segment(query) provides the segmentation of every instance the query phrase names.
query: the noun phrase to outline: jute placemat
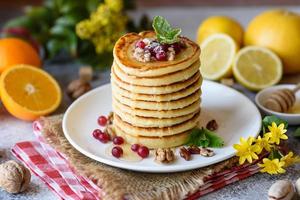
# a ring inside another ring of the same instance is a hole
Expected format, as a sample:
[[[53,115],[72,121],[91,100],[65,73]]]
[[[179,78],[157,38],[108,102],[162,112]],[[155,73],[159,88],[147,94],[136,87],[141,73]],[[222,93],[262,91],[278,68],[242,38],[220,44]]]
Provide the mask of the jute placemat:
[[[42,133],[44,137],[51,146],[61,153],[65,155],[71,167],[78,173],[94,181],[101,189],[102,193],[100,194],[101,198],[110,200],[125,199],[143,200],[146,199],[164,199],[168,200],[175,199],[183,199],[189,195],[197,191],[204,183],[205,178],[213,174],[232,167],[236,164],[237,159],[233,158],[223,162],[204,168],[188,171],[186,172],[163,174],[142,173],[119,169],[95,161],[85,156],[72,147],[72,146],[64,136],[61,123],[62,121],[62,115],[59,115],[40,119],[40,122],[43,126]]]

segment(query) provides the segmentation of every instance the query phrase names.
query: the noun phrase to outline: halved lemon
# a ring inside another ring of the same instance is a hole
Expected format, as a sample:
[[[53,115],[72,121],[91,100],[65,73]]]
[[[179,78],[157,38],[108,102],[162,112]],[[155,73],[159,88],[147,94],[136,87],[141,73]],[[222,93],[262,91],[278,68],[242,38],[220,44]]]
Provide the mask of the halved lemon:
[[[6,70],[1,74],[0,81],[0,91],[1,97],[3,104],[6,108],[12,115],[20,119],[31,121],[36,119],[41,116],[47,115],[57,109],[60,104],[62,97],[61,90],[56,80],[52,77],[46,72],[42,70],[32,66],[26,65],[17,65]]]
[[[236,78],[238,82],[247,88],[256,91],[260,90],[273,85],[279,82],[282,76],[283,66],[282,68],[282,63],[279,57],[274,53],[270,50],[266,48],[257,46],[249,46],[240,50],[236,56],[234,61],[233,68],[234,77]]]
[[[237,48],[235,42],[229,35],[225,34],[213,34],[205,39],[201,45],[201,52],[200,57],[201,65],[200,69],[202,76],[206,79],[214,80],[218,80],[222,78],[232,76],[232,65]]]

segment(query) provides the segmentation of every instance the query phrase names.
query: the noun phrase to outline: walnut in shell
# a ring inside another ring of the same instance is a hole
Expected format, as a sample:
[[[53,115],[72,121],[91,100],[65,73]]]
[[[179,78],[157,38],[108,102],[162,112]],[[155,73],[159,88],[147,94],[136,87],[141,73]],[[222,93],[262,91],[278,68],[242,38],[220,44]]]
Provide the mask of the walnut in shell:
[[[278,180],[271,186],[268,192],[268,199],[271,200],[290,200],[293,198],[295,191],[293,184],[289,181],[287,180]]]
[[[19,193],[25,191],[28,187],[30,182],[31,176],[31,175],[28,169],[23,165],[13,160],[10,160],[0,165],[0,187],[4,189],[6,191],[10,193]]]
[[[67,88],[67,93],[70,98],[75,99],[76,99],[91,89],[91,87],[90,83],[85,81],[81,79],[76,79],[78,80],[74,80],[71,82],[70,83]]]

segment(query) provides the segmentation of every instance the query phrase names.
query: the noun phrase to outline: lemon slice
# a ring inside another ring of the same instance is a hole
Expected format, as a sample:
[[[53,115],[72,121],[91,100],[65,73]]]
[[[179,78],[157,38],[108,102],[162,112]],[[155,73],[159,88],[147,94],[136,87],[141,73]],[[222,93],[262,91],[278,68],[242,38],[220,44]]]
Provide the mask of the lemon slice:
[[[257,91],[262,89],[273,85],[279,82],[282,76],[283,66],[282,68],[282,63],[279,57],[269,49],[263,47],[253,46],[249,46],[240,50],[236,56],[234,61],[233,70],[234,75],[238,82],[249,89]]]
[[[236,52],[237,47],[234,40],[229,36],[225,34],[213,34],[205,39],[201,45],[201,53],[200,57],[201,65],[200,71],[205,79],[216,80],[226,77],[230,76],[232,73],[232,65]]]

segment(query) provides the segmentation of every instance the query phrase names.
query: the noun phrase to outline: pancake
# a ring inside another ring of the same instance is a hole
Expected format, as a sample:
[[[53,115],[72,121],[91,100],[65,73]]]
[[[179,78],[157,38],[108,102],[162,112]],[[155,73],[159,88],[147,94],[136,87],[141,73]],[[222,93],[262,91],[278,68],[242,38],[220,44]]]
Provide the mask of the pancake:
[[[164,110],[171,110],[176,109],[183,108],[193,103],[199,99],[201,94],[201,90],[200,89],[198,90],[192,94],[186,97],[176,100],[164,102],[145,101],[139,100],[133,100],[126,97],[124,97],[117,93],[116,91],[112,90],[113,98],[117,99],[120,103],[124,104],[132,108],[137,108],[142,109],[159,111]]]
[[[123,130],[123,132],[129,135],[136,136],[160,137],[174,135],[191,129],[195,127],[198,123],[200,112],[199,110],[191,119],[190,119],[182,123],[167,127],[161,128],[155,127],[157,128],[149,128],[133,126],[133,125],[128,123],[124,121],[115,113],[114,114],[114,121],[113,119],[114,126],[117,126]]]
[[[111,78],[111,82],[113,82],[119,86],[119,87],[124,89],[130,92],[142,94],[151,94],[155,95],[162,94],[167,94],[179,91],[188,87],[192,84],[196,82],[201,77],[200,72],[198,72],[195,74],[190,78],[186,80],[168,85],[162,86],[157,86],[153,87],[149,86],[141,86],[137,85],[129,84],[119,79],[115,74],[113,69],[112,67]]]
[[[115,104],[113,104],[113,109],[116,114],[124,121],[135,126],[140,127],[159,127],[159,128],[171,126],[178,124],[179,124],[192,118],[195,114],[195,113],[199,112],[200,108],[199,110],[195,112],[190,114],[177,117],[169,118],[162,118],[146,117],[136,116],[125,112],[121,109]]]
[[[202,82],[202,78],[199,78],[197,81],[188,87],[177,92],[172,93],[168,94],[158,95],[140,94],[131,92],[121,88],[113,81],[111,82],[112,84],[112,90],[119,94],[120,95],[128,98],[134,100],[153,101],[158,102],[162,102],[176,100],[190,95],[198,90],[201,86]]]
[[[190,114],[198,110],[200,106],[200,99],[197,100],[197,101],[190,105],[186,107],[180,109],[168,110],[157,111],[153,110],[148,110],[142,109],[132,108],[123,104],[122,104],[115,99],[113,99],[113,106],[116,105],[125,112],[129,113],[132,115],[144,117],[163,118],[172,118]]]
[[[198,45],[192,41],[185,37],[181,37],[181,40],[186,44],[187,48],[182,49],[181,53],[177,54],[173,61],[164,61],[148,62],[146,63],[138,61],[133,57],[133,54],[136,42],[144,38],[155,38],[155,32],[151,31],[146,31],[138,34],[136,33],[129,33],[120,38],[116,43],[113,52],[114,57],[115,61],[122,70],[127,74],[139,77],[150,77],[159,76],[172,73],[178,71],[188,68],[194,62],[199,59],[200,53],[200,49]]]
[[[187,68],[183,70],[179,71],[173,73],[155,77],[146,77],[148,78],[132,76],[127,74],[119,68],[119,66],[114,62],[112,67],[116,75],[117,76],[123,81],[127,83],[135,85],[148,86],[159,86],[170,85],[170,84],[186,80],[190,78],[195,74],[199,72],[200,62],[198,59],[197,61]]]
[[[176,147],[184,144],[187,142],[190,131],[188,131],[174,135],[170,136],[162,137],[147,137],[137,136],[139,137],[129,135],[123,132],[122,129],[117,126],[114,126],[115,131],[117,135],[123,137],[127,143],[128,142],[130,144],[142,144],[146,146],[151,149],[160,148],[167,148]]]

